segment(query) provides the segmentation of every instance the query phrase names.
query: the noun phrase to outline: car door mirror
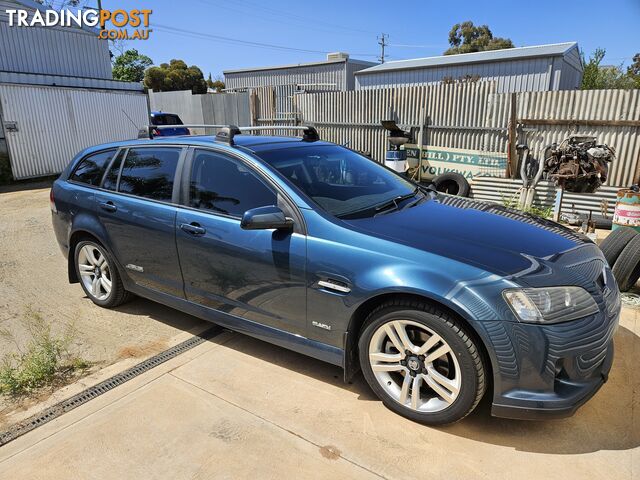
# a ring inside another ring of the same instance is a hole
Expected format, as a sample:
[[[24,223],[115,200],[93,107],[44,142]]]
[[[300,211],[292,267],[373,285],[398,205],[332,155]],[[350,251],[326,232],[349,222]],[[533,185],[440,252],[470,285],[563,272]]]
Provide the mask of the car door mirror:
[[[279,229],[292,229],[294,224],[293,219],[287,217],[283,211],[278,206],[266,206],[251,209],[246,211],[243,215],[241,222],[241,228],[248,230]]]

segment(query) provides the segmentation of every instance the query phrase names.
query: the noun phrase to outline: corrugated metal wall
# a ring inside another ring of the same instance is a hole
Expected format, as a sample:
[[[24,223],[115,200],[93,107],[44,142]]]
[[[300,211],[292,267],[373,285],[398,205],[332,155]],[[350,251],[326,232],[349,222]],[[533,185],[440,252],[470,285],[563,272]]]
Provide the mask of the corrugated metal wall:
[[[136,93],[74,89],[54,87],[15,85],[0,85],[0,101],[4,122],[17,122],[18,131],[6,131],[6,139],[8,144],[13,176],[18,179],[57,174],[63,170],[76,153],[93,145],[137,137],[138,128],[148,122],[146,95]]]
[[[599,142],[607,144],[615,148],[618,156],[611,166],[608,185],[627,186],[634,182],[640,169],[640,127],[631,125],[579,125],[585,122],[594,121],[607,121],[640,122],[640,90],[588,90],[586,91],[526,92],[517,94],[517,116],[519,120],[535,120],[576,121],[576,124],[558,125],[543,125],[531,122],[520,129],[520,143],[526,143],[534,156],[541,156],[545,146],[554,142],[558,143],[573,134],[596,136]],[[491,123],[498,125],[507,125],[510,95],[506,94],[497,94],[491,99],[492,105]]]
[[[563,85],[562,78],[566,67],[561,57],[543,57],[519,60],[420,68],[403,70],[382,71],[378,73],[364,73],[355,75],[356,90],[406,86],[429,85],[439,84],[447,77],[458,79],[467,75],[480,76],[482,81],[496,81],[498,93],[509,92],[538,91],[557,90]],[[578,88],[580,80],[574,75],[570,75],[575,83],[564,88]],[[554,60],[557,58],[558,62],[554,72]]]
[[[495,93],[495,82],[480,82],[473,84],[459,84],[364,90],[358,91],[299,95],[296,99],[302,122],[315,125],[323,138],[338,143],[349,143],[350,148],[371,153],[374,159],[382,161],[386,147],[386,133],[381,127],[381,120],[396,119],[397,123],[404,126],[419,126],[422,122],[420,116],[423,107],[427,126],[423,143],[428,145],[490,151],[498,144],[503,145],[507,130],[503,125],[490,130],[487,126],[490,96]]]
[[[613,217],[617,196],[618,187],[603,186],[594,193],[586,194],[564,192],[561,208],[562,213],[577,213],[601,215],[605,210],[608,216]],[[521,180],[492,177],[477,176],[472,179],[471,183],[473,198],[480,200],[509,205],[518,205],[522,184]],[[556,195],[556,188],[552,181],[541,180],[536,188],[533,204],[538,207],[545,208],[550,208],[554,206]]]
[[[11,72],[18,72],[112,79],[108,41],[100,39],[94,34],[78,28],[48,27],[9,27],[6,9],[24,8],[25,7],[7,0],[0,0],[0,70]]]
[[[353,149],[370,152],[378,161],[385,157],[385,134],[379,124],[382,119],[397,118],[398,123],[407,126],[420,126],[420,109],[425,108],[427,119],[423,143],[427,145],[507,153],[507,129],[512,95],[495,93],[497,87],[491,82],[479,82],[475,84],[462,84],[374,89],[346,92],[298,95],[296,100],[302,122],[317,125],[323,138],[340,143],[349,142]],[[519,143],[526,143],[534,156],[539,157],[546,145],[563,140],[573,134],[591,135],[616,149],[617,158],[611,167],[608,186],[628,186],[636,180],[640,167],[640,90],[593,90],[587,91],[526,92],[516,94]],[[543,125],[544,120],[568,121],[568,125]],[[623,125],[603,125],[603,123],[622,120]]]

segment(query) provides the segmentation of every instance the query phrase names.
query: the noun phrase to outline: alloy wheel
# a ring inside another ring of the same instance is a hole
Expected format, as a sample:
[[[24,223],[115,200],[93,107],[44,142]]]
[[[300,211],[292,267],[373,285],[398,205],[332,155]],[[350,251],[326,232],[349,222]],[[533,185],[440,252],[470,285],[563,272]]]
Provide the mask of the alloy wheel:
[[[414,411],[432,413],[441,411],[453,404],[459,395],[462,383],[461,370],[455,355],[450,346],[440,335],[420,323],[408,320],[394,320],[381,325],[374,333],[369,344],[369,362],[376,380],[389,396],[398,403]]]
[[[92,244],[87,244],[82,247],[78,254],[78,268],[82,282],[86,290],[94,299],[102,301],[107,299],[111,293],[112,289],[112,277],[110,267],[104,252],[100,247]]]

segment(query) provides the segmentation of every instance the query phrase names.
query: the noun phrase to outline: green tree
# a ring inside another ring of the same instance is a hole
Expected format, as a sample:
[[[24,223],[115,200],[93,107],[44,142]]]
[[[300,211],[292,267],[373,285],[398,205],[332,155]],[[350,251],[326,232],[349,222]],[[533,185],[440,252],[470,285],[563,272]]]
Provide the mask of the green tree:
[[[633,58],[633,63],[628,67],[627,74],[634,80],[636,87],[634,88],[640,88],[640,53],[637,53]]]
[[[606,54],[606,50],[598,47],[586,62],[583,51],[582,53],[583,65],[583,78],[581,86],[581,90],[604,89],[630,89],[639,87],[634,77],[629,71],[625,73],[621,66],[610,65],[606,66],[601,65]]]
[[[212,76],[210,72],[207,81],[206,81],[209,88],[219,91],[223,90],[225,88],[225,84],[220,77],[216,77],[216,81],[212,80]]]
[[[113,78],[117,80],[133,82],[141,82],[144,77],[144,71],[154,63],[148,56],[140,54],[136,49],[131,49],[126,51],[122,54],[116,57],[113,63]]]
[[[190,90],[195,94],[207,93],[207,85],[202,72],[197,66],[189,66],[182,60],[173,59],[168,63],[164,63],[159,66],[154,66],[147,69],[144,76],[144,83],[145,87],[158,91],[169,91]]]
[[[510,48],[514,48],[514,45],[509,38],[495,37],[487,25],[476,26],[470,21],[466,21],[462,23],[454,25],[449,33],[449,44],[452,46],[443,53],[446,55],[468,53],[491,50],[496,50]]]

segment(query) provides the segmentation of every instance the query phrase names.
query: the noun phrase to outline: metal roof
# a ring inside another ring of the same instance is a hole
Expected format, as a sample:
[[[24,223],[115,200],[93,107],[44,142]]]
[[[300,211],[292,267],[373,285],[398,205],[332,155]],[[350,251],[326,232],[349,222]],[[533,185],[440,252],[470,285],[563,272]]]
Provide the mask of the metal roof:
[[[222,71],[224,75],[238,73],[285,69],[314,66],[325,65],[339,63],[348,63],[372,66],[376,65],[376,63],[367,61],[349,58],[347,59],[342,58],[338,59],[326,60],[321,61],[275,66],[257,67],[229,70]]]
[[[388,62],[355,72],[355,75],[362,75],[366,74],[397,70],[413,69],[475,63],[516,60],[537,57],[560,56],[565,54],[573,48],[577,48],[577,42],[567,42],[563,43],[536,46],[520,47],[507,49],[441,56],[395,61]]]
[[[50,8],[46,5],[32,0],[9,0],[14,3],[18,4],[28,9],[39,10],[44,13]],[[96,27],[92,27],[84,25],[80,27],[74,26],[71,28],[78,28],[90,33],[97,35],[100,31],[100,29]],[[79,6],[77,10],[80,10]]]

